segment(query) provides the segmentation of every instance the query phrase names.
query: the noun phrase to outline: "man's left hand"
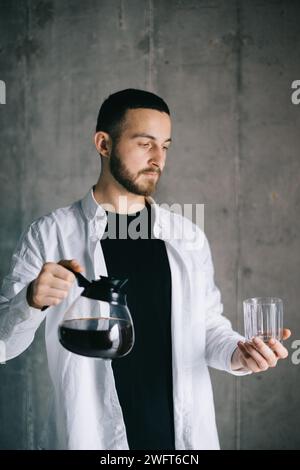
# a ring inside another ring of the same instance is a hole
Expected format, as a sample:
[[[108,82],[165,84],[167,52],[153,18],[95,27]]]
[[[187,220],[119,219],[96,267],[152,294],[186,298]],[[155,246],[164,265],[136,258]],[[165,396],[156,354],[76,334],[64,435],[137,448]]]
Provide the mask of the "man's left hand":
[[[240,369],[244,369],[249,370],[255,373],[265,371],[270,367],[275,367],[279,359],[284,359],[288,357],[288,350],[276,339],[272,338],[266,343],[257,336],[250,341],[245,342],[239,341],[237,349],[234,352],[232,358],[232,370],[236,371]],[[291,334],[290,329],[283,329],[283,341],[289,338]]]

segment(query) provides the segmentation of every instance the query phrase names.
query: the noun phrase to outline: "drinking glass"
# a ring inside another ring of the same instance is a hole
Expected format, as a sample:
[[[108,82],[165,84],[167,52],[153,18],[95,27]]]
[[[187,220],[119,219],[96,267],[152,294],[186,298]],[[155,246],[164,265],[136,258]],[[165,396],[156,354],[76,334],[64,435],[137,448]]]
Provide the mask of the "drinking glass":
[[[246,339],[250,340],[254,337],[258,337],[267,343],[272,337],[282,342],[283,328],[283,303],[280,298],[272,297],[257,297],[255,298],[250,298],[243,301],[244,319],[244,330]]]

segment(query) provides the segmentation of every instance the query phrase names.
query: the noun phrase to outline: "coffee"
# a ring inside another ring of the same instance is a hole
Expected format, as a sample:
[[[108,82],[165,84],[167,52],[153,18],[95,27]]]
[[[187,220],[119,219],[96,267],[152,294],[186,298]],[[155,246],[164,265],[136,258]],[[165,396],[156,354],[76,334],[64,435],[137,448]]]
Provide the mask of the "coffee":
[[[110,317],[101,317],[97,318],[82,318],[70,320],[65,320],[59,327],[59,338],[60,342],[65,348],[74,353],[85,356],[106,359],[112,359],[121,357],[127,354],[132,348],[134,339],[132,326],[129,321],[122,319]]]

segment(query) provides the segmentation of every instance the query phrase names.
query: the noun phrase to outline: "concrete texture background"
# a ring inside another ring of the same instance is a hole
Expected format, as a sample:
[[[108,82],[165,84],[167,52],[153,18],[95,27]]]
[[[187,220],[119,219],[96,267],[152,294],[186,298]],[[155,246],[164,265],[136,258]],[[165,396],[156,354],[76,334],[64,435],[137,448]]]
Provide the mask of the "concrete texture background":
[[[155,198],[158,202],[205,203],[205,228],[210,241],[215,265],[216,281],[222,292],[225,313],[239,331],[243,332],[242,299],[251,296],[270,295],[282,297],[285,305],[285,324],[293,330],[293,338],[287,342],[291,356],[276,368],[251,377],[235,378],[225,373],[212,371],[218,425],[222,449],[300,449],[299,419],[300,415],[299,396],[300,366],[291,364],[292,340],[300,338],[299,316],[300,232],[299,147],[300,106],[291,104],[291,82],[300,78],[300,5],[298,1],[256,0],[86,0],[0,0],[0,79],[5,81],[7,89],[6,104],[0,106],[1,139],[0,210],[0,278],[7,273],[12,252],[25,224],[57,207],[63,206],[82,196],[96,180],[100,167],[92,141],[98,109],[104,99],[112,92],[129,87],[141,88],[156,92],[168,102],[172,114],[174,142]],[[42,326],[31,347],[19,357],[0,367],[0,449],[34,449],[45,418],[49,383]]]

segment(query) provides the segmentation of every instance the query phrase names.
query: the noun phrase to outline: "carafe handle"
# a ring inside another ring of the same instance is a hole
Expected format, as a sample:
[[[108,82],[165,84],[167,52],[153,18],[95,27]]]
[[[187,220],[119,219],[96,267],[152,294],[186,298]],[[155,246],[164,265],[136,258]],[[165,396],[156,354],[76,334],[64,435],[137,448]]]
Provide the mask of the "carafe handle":
[[[90,286],[91,283],[80,273],[75,271],[72,269],[67,267],[66,269],[70,270],[75,276],[77,280],[78,286],[81,287],[85,288],[89,286]],[[43,306],[41,310],[42,311],[46,310],[49,306]]]

